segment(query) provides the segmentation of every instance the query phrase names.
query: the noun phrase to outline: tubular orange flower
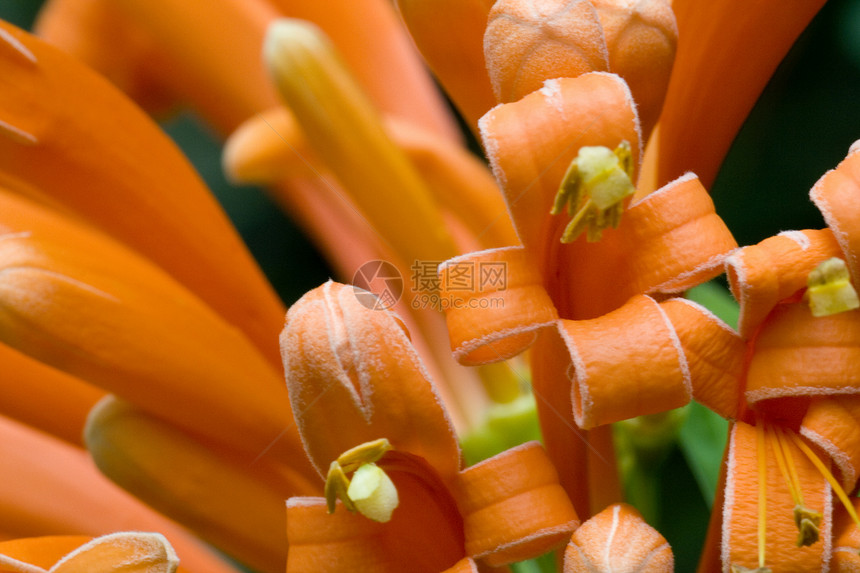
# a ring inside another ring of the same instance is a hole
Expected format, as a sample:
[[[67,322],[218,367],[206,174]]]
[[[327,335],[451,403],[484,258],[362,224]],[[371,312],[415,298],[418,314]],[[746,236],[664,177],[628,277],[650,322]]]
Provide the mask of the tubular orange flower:
[[[855,256],[852,246],[858,231],[856,194],[860,189],[860,153],[853,151],[838,167],[821,178],[810,194],[833,227],[820,231],[786,232],[734,253],[725,261],[732,289],[741,306],[738,334],[705,314],[687,316],[685,330],[699,333],[685,338],[719,349],[711,358],[712,367],[693,391],[698,400],[735,422],[730,438],[722,520],[722,567],[739,566],[748,568],[777,566],[781,569],[803,571],[825,568],[831,559],[832,535],[831,506],[834,493],[843,504],[851,505],[844,492],[854,490],[857,478],[860,435],[857,430],[857,356],[860,346],[860,309],[842,294],[858,279],[842,264],[846,277],[829,270],[821,274],[822,263],[829,268],[841,268],[835,261],[850,260]],[[811,310],[815,297],[823,298],[830,312],[823,314]],[[670,317],[685,308],[669,308]]]
[[[523,247],[480,252],[453,259],[440,267],[441,283],[446,285],[457,265],[499,263],[506,265],[507,283],[498,293],[450,289],[444,294],[465,300],[494,295],[504,299],[503,312],[478,304],[455,304],[446,312],[454,354],[462,363],[471,364],[501,360],[522,351],[541,333],[532,353],[535,386],[547,446],[556,464],[568,470],[581,439],[571,431],[572,421],[587,429],[625,418],[683,405],[690,398],[691,366],[670,317],[655,298],[679,293],[720,273],[721,261],[736,245],[697,178],[691,174],[640,200],[617,199],[617,212],[627,208],[615,230],[596,220],[588,238],[602,233],[599,243],[583,238],[565,244],[567,218],[549,214],[559,187],[569,176],[574,157],[584,171],[582,149],[615,148],[627,141],[634,170],[639,158],[639,136],[635,111],[624,81],[612,74],[590,73],[574,79],[548,80],[542,89],[514,103],[497,107],[480,120],[483,139]]]
[[[336,571],[349,561],[365,571],[444,571],[469,557],[494,566],[533,557],[563,543],[579,522],[559,483],[557,474],[539,444],[527,444],[468,468],[460,469],[460,452],[449,420],[426,371],[411,345],[401,322],[390,311],[372,310],[359,303],[354,288],[330,282],[309,293],[291,308],[281,340],[286,376],[296,417],[308,455],[321,475],[328,468],[327,494],[330,516],[325,517],[326,499],[293,498],[288,504],[289,571]],[[377,523],[345,511],[356,502],[351,487],[362,478],[356,470],[373,463],[389,476],[397,490],[397,501],[389,501],[390,521]]]

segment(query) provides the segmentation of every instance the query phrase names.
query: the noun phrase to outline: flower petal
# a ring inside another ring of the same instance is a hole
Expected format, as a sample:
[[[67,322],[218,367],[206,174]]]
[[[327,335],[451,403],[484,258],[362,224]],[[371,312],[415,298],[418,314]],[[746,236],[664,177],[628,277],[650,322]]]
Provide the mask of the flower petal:
[[[170,64],[155,42],[132,20],[127,17],[117,3],[110,0],[48,0],[42,5],[33,28],[36,34],[52,45],[60,48],[110,80],[117,87],[149,113],[158,114],[168,111],[176,102],[175,94],[165,86],[164,70],[170,69]]]
[[[779,0],[774,0],[752,4],[726,0],[703,3],[693,0],[675,0],[672,5],[677,19],[679,36],[677,52],[660,122],[659,149],[649,149],[648,153],[658,152],[659,170],[658,187],[688,171],[697,173],[706,187],[710,187],[729,146],[767,81],[795,39],[823,4],[825,0],[806,0],[795,5],[787,13]]]
[[[802,421],[800,433],[830,456],[831,462],[839,471],[840,483],[845,491],[853,491],[860,473],[860,396],[837,396],[813,400]]]
[[[612,74],[594,72],[572,79],[550,80],[539,90],[516,102],[498,106],[486,114],[480,121],[481,136],[492,168],[501,186],[518,235],[539,269],[556,268],[547,260],[546,245],[557,243],[568,221],[561,217],[552,217],[549,212],[566,170],[582,146],[602,145],[613,149],[625,140],[632,148],[634,166],[639,162],[638,120],[629,90],[622,79]]]
[[[34,540],[33,552],[24,553],[29,544],[22,544],[13,552],[0,543],[0,553],[48,568],[58,559],[93,536],[129,529],[158,531],[168,537],[181,556],[186,570],[197,573],[236,573],[234,569],[183,528],[159,514],[107,479],[97,469],[84,451],[10,420],[0,417],[0,456],[5,461],[0,473],[4,486],[1,490],[0,503],[5,534],[17,537],[57,531],[88,536],[71,546],[64,544],[60,552],[35,559],[34,554],[42,554],[41,541]]]
[[[50,573],[89,573],[96,571],[108,573],[134,572],[145,573],[173,573],[177,568],[179,560],[170,544],[162,535],[154,533],[129,533],[123,532],[108,535],[95,539],[81,546],[67,555],[50,569]]]
[[[458,362],[465,365],[475,365],[502,361],[519,354],[534,342],[537,330],[552,325],[557,318],[554,307],[542,284],[542,280],[522,247],[512,247],[467,254],[447,261],[438,267],[441,286],[440,299],[444,304],[453,353]],[[473,279],[464,285],[457,278],[465,273]]]
[[[619,309],[596,319],[581,321],[562,320],[560,329],[570,354],[571,365],[570,376],[574,419],[579,426],[585,429],[641,415],[659,412],[682,406],[689,401],[691,395],[690,372],[679,340],[665,313],[654,300],[646,296],[636,296]]]
[[[842,506],[834,508],[833,527],[834,537],[832,558],[830,562],[831,572],[836,573],[855,573],[860,570],[860,529],[852,519],[846,510]],[[852,503],[856,513],[860,510],[860,499],[852,497]]]
[[[296,419],[306,450],[321,476],[339,455],[354,446],[381,438],[387,438],[395,449],[423,457],[444,476],[452,476],[459,468],[459,448],[448,417],[424,366],[410,343],[399,319],[392,312],[367,308],[359,301],[354,287],[328,282],[307,294],[290,309],[281,341],[285,372]]]
[[[643,136],[646,140],[661,113],[673,66],[678,33],[677,26],[670,1],[664,0],[651,0],[644,2],[629,2],[625,0],[591,0],[597,11],[609,51],[609,70],[625,78],[635,99],[642,124]]]
[[[598,15],[592,3],[586,0],[499,0],[493,6],[489,14],[484,40],[484,50],[487,68],[497,101],[504,103],[516,101],[528,94],[541,88],[544,81],[559,78],[574,78],[588,72],[609,70],[608,51]]]
[[[565,551],[564,566],[564,573],[574,573],[582,571],[601,573],[611,573],[617,571],[635,571],[643,573],[668,573],[674,571],[674,560],[670,546],[659,532],[648,525],[634,508],[626,504],[616,504],[608,507],[584,523],[573,535]]]
[[[676,298],[660,303],[679,338],[690,372],[693,398],[725,418],[733,419],[738,418],[746,352],[746,345],[736,332],[703,307],[689,300]]]
[[[740,302],[739,333],[748,340],[774,308],[778,302],[792,296],[802,289],[806,288],[808,275],[824,260],[842,254],[830,230],[786,231],[757,244],[739,249],[726,259],[726,270],[733,295]]]
[[[855,285],[860,284],[860,226],[860,166],[860,149],[855,149],[835,169],[828,172],[817,181],[810,192],[810,197],[822,213],[824,218],[839,244],[843,252]]]
[[[216,201],[172,141],[148,118],[112,86],[67,55],[4,22],[0,28],[36,58],[31,62],[6,41],[0,41],[0,76],[5,80],[0,95],[1,121],[21,129],[35,139],[27,145],[0,133],[0,186],[44,204],[74,213],[155,261],[249,335],[275,364],[278,354],[274,339],[280,329],[284,308]]]
[[[400,14],[406,24],[413,39],[433,72],[465,118],[469,127],[475,131],[479,118],[496,103],[484,63],[483,38],[489,11],[493,4],[493,0],[396,0]]]
[[[579,524],[579,519],[570,501],[558,482],[558,474],[542,447],[537,442],[531,442],[504,452],[462,471],[454,483],[453,491],[464,520],[467,554],[492,566],[497,566],[536,557],[564,543]]]
[[[141,500],[193,530],[206,540],[251,566],[267,571],[275,571],[282,568],[286,553],[283,537],[283,500],[292,495],[306,495],[320,488],[296,473],[281,475],[267,463],[220,448],[203,444],[187,434],[120,401],[111,399],[101,402],[93,412],[88,424],[86,438],[96,464],[103,473]]]
[[[0,358],[6,383],[0,397],[0,413],[46,432],[76,445],[82,445],[82,432],[87,414],[94,404],[103,396],[104,392],[87,383],[29,357],[4,344],[0,344]]]
[[[762,326],[756,340],[755,351],[748,366],[746,399],[751,404],[778,398],[846,394],[854,394],[860,383],[860,373],[856,366],[860,361],[860,309],[822,317],[813,317],[807,305],[796,303],[778,306]],[[768,407],[765,402],[759,407]]]
[[[778,565],[780,571],[822,571],[829,560],[831,541],[831,490],[825,479],[812,465],[800,450],[790,440],[785,444],[790,450],[799,479],[805,504],[824,515],[820,528],[820,541],[810,546],[796,547],[797,532],[793,514],[794,504],[772,448],[767,443],[766,466],[766,565]],[[738,421],[733,427],[730,436],[727,477],[723,515],[722,559],[725,571],[731,563],[754,569],[758,565],[757,526],[759,517],[758,504],[759,479],[756,428]]]
[[[314,22],[330,37],[352,72],[374,104],[382,113],[389,115],[450,143],[459,143],[461,138],[452,117],[425,68],[421,59],[389,0],[365,0],[361,2],[343,2],[332,4],[310,0],[266,0],[284,15]],[[443,36],[447,43],[451,40],[450,30]],[[435,20],[441,15],[437,11]]]
[[[290,455],[301,451],[286,393],[277,373],[240,331],[228,323],[158,267],[88,227],[78,225],[16,197],[0,194],[0,221],[6,234],[0,235],[0,336],[7,344],[42,361],[117,394],[181,426],[256,455],[274,445],[272,451]]]

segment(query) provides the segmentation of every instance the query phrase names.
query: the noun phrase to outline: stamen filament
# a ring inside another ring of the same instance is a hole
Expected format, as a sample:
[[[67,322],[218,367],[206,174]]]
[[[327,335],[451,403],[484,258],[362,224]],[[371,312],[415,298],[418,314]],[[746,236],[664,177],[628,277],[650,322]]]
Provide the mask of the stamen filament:
[[[860,520],[850,500],[844,490],[829,470],[805,442],[798,436],[792,433],[790,436],[798,447],[828,482],[835,493],[842,503],[852,520],[860,527]]]
[[[778,427],[774,427],[768,434],[774,451],[778,466],[789,490],[790,495],[795,505],[803,506],[802,493],[799,489],[798,483],[796,480],[796,474],[791,474],[786,461],[786,454],[791,455],[784,451]]]
[[[756,425],[757,443],[758,481],[758,556],[759,568],[765,568],[766,548],[766,505],[767,471],[765,431],[763,421],[760,420]]]

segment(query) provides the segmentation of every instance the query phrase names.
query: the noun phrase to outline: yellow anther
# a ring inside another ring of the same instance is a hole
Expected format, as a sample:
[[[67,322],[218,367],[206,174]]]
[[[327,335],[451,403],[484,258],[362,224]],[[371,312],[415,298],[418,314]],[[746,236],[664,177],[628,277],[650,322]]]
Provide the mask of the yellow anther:
[[[395,486],[387,474],[374,463],[379,460],[392,448],[388,440],[384,438],[361,444],[346,451],[330,464],[324,489],[328,513],[334,513],[336,506],[336,502],[339,498],[350,512],[356,511],[375,521],[385,522],[389,520],[393,511],[397,507],[399,500]],[[347,476],[353,473],[352,480]]]
[[[752,569],[737,565],[731,565],[731,573],[772,573],[771,569],[767,567],[759,567]]]
[[[354,475],[348,489],[347,495],[361,514],[372,520],[383,523],[389,521],[394,510],[399,504],[397,489],[388,475],[375,464],[371,463],[360,466]]]
[[[813,316],[820,317],[860,308],[860,300],[855,289],[851,284],[850,277],[845,261],[835,257],[824,261],[809,274],[807,283],[808,287],[806,295]]]
[[[348,510],[355,511],[355,508],[348,496],[347,493],[350,482],[339,463],[334,460],[330,465],[324,489],[324,494],[326,499],[328,514],[334,513],[337,499],[341,499]]]
[[[798,528],[799,534],[797,542],[798,547],[808,546],[813,544],[819,540],[819,529],[822,518],[822,514],[802,506],[795,506],[794,511],[794,519]]]
[[[575,240],[583,231],[587,231],[587,240],[591,242],[599,241],[603,230],[609,227],[616,228],[620,222],[624,199],[635,193],[635,187],[632,182],[633,166],[631,149],[628,141],[622,141],[614,151],[602,146],[582,147],[566,172],[556,196],[550,214],[555,215],[560,214],[565,206],[572,219],[563,232],[561,239],[562,243],[569,243]]]
[[[384,454],[391,449],[390,442],[384,438],[364,443],[350,449],[340,455],[337,459],[338,464],[342,467],[345,472],[350,472],[354,471],[364,464],[374,463],[383,457]]]

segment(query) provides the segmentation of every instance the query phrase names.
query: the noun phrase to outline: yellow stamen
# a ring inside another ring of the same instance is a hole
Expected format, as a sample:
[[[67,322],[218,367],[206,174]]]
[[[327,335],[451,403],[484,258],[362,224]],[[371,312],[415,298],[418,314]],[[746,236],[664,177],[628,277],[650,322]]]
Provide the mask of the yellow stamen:
[[[337,459],[337,463],[342,467],[345,472],[351,472],[356,470],[361,464],[374,463],[383,457],[386,452],[392,449],[389,441],[384,438],[364,443],[350,449],[340,455]]]
[[[808,287],[806,295],[813,316],[817,317],[826,316],[860,308],[860,300],[850,281],[850,275],[845,262],[841,259],[834,257],[824,261],[809,274],[807,283]]]
[[[356,511],[375,521],[385,522],[389,520],[392,513],[399,503],[396,487],[384,470],[374,463],[379,460],[392,448],[388,440],[384,438],[361,444],[346,451],[331,463],[326,479],[324,491],[328,512],[333,513],[336,507],[336,502],[339,498],[350,512]],[[347,476],[348,472],[353,474],[352,480]]]
[[[302,20],[282,19],[270,26],[264,48],[264,55],[281,95],[294,114],[312,147],[349,193],[371,225],[401,257],[404,262],[445,260],[456,255],[457,251],[435,200],[406,156],[388,137],[377,112],[351,75],[332,45],[318,28]]]
[[[828,482],[835,493],[842,503],[851,518],[858,527],[860,527],[860,520],[850,500],[844,490],[829,470],[820,459],[802,439],[797,435],[791,432],[790,436],[798,447]]]
[[[553,216],[559,214],[565,206],[572,219],[563,232],[560,242],[569,243],[575,240],[583,231],[587,231],[587,241],[592,242],[599,241],[603,230],[609,227],[616,228],[620,222],[624,199],[635,193],[635,187],[632,182],[633,170],[631,149],[628,141],[622,141],[614,151],[602,146],[582,147],[566,171],[550,212]]]
[[[777,443],[781,451],[785,456],[791,483],[790,489],[794,492],[792,496],[796,505],[794,509],[794,520],[799,532],[797,543],[798,547],[811,545],[818,541],[819,537],[820,524],[823,517],[822,513],[806,507],[803,500],[802,489],[788,442],[785,429],[778,427],[774,427],[774,434],[777,438]]]
[[[759,571],[765,567],[766,549],[766,503],[767,473],[766,450],[765,433],[763,421],[760,420],[756,425],[757,445],[758,479],[758,557]]]

